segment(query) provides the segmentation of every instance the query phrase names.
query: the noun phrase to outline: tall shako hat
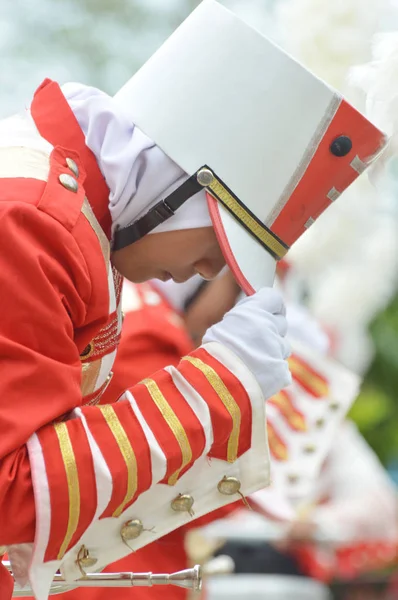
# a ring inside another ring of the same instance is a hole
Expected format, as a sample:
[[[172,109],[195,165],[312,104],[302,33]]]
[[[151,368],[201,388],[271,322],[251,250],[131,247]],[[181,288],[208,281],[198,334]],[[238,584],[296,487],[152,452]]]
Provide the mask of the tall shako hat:
[[[312,74],[269,40],[214,0],[204,0],[163,45],[114,97],[133,122],[188,174],[189,180],[135,223],[116,232],[114,243],[117,249],[132,243],[172,216],[186,200],[203,188],[207,191],[208,204],[214,227],[227,262],[242,288],[249,293],[273,282],[276,262],[284,257],[291,246],[327,207],[334,202],[379,153],[385,144],[386,137],[336,92]]]

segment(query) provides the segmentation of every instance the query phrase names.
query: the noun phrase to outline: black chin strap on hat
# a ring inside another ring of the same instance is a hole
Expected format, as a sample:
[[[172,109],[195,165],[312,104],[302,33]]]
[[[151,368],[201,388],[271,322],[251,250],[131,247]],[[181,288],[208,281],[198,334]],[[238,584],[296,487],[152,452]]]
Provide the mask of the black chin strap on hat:
[[[253,214],[250,210],[207,165],[202,167],[164,200],[160,201],[141,218],[125,228],[116,230],[113,241],[112,250],[116,251],[134,243],[174,215],[177,209],[181,207],[186,201],[204,188],[227,209],[241,226],[277,260],[284,257],[290,247],[284,242]]]
[[[142,217],[130,225],[124,228],[117,229],[114,235],[112,249],[113,251],[121,249],[136,242],[175,214],[176,210],[182,206],[187,200],[205,187],[198,181],[198,173],[196,173],[188,179],[179,187],[167,197],[159,202],[153,207]]]

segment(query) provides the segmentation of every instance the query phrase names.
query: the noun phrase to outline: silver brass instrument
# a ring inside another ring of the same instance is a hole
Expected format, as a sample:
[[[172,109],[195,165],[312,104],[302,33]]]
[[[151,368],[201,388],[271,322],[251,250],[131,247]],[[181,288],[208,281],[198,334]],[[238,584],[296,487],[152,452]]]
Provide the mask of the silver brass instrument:
[[[156,585],[164,586],[169,585],[190,589],[197,592],[201,590],[202,582],[201,566],[197,565],[195,567],[170,574],[159,574],[150,572],[144,573],[134,573],[130,572],[114,573],[90,573],[72,583],[67,583],[61,575],[57,574],[54,576],[53,583],[50,590],[50,595],[62,593],[77,588],[82,588],[105,587],[109,588],[130,587],[150,587]],[[32,596],[32,591],[29,587],[25,587],[19,590],[14,590],[13,597],[21,597]],[[11,564],[7,561],[2,562],[12,575]]]

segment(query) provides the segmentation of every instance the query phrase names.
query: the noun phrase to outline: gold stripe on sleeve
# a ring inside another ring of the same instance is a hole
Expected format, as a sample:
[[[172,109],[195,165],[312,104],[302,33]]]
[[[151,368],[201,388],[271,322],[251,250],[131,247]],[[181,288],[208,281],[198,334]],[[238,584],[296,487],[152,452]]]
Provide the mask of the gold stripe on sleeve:
[[[168,481],[168,485],[175,485],[182,470],[189,464],[192,459],[192,450],[186,433],[181,423],[164,396],[156,383],[153,379],[146,379],[140,383],[145,385],[151,397],[162,414],[164,418],[175,437],[180,447],[182,456],[182,463],[180,468],[169,477]]]
[[[183,359],[189,362],[200,371],[201,371],[228,411],[232,419],[233,427],[228,442],[227,457],[227,461],[231,463],[235,462],[237,459],[241,420],[241,413],[240,408],[221,378],[214,369],[197,357],[188,356]]]
[[[137,464],[136,457],[128,437],[112,405],[105,405],[99,407],[116,441],[122,456],[126,465],[127,473],[127,488],[125,496],[121,504],[114,512],[112,516],[117,517],[122,513],[125,507],[133,498],[137,490]]]
[[[67,531],[65,537],[58,553],[57,560],[61,560],[67,550],[73,536],[76,531],[78,525],[80,514],[80,489],[79,480],[75,456],[72,444],[66,424],[62,422],[54,425],[58,439],[64,465],[67,481],[69,501],[69,511]]]

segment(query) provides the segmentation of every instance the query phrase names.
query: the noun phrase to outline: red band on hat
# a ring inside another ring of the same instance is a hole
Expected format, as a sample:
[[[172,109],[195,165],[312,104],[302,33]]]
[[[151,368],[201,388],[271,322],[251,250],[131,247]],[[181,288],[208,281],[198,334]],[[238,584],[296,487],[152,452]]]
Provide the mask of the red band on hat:
[[[339,107],[301,178],[287,202],[271,226],[271,230],[288,245],[292,246],[297,239],[303,234],[310,223],[318,218],[321,213],[332,204],[332,200],[328,197],[333,187],[338,194],[343,192],[359,175],[362,170],[369,164],[385,142],[385,135],[373,126],[365,117],[342,99]],[[351,132],[349,136],[352,143],[352,148],[345,156],[336,156],[329,150],[333,141],[347,132]]]

